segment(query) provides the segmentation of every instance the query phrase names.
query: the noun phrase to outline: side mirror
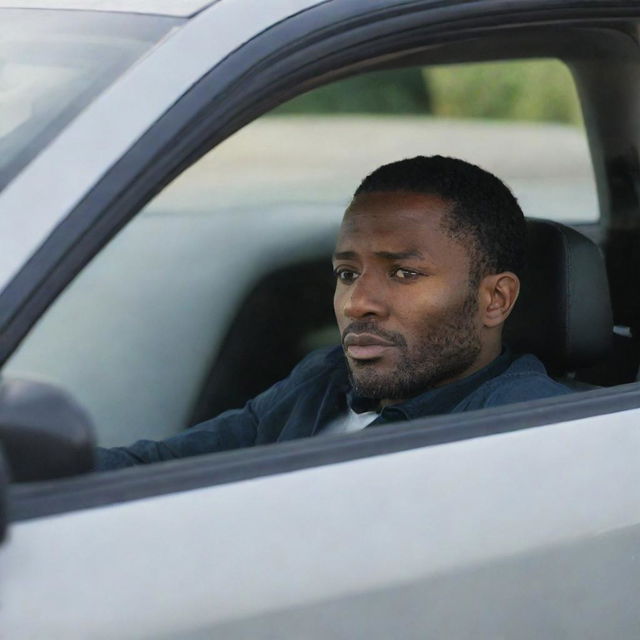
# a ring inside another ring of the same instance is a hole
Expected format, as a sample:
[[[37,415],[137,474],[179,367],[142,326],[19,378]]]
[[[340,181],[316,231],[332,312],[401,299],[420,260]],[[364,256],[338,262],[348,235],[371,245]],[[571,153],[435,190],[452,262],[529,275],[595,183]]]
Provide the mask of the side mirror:
[[[12,482],[26,482],[46,480],[75,475],[91,471],[94,467],[95,438],[89,415],[68,394],[51,384],[17,379],[5,379],[0,384],[0,444],[4,454],[10,478]]]

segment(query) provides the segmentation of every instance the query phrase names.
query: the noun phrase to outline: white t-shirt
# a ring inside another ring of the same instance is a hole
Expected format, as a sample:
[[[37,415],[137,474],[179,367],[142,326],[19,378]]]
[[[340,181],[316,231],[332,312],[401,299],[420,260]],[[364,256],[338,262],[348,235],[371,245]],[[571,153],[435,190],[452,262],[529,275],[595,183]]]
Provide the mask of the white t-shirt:
[[[357,413],[349,408],[346,414],[340,416],[329,423],[320,432],[321,435],[328,434],[338,434],[358,431],[363,429],[376,419],[379,414],[374,411],[370,411],[361,413]]]

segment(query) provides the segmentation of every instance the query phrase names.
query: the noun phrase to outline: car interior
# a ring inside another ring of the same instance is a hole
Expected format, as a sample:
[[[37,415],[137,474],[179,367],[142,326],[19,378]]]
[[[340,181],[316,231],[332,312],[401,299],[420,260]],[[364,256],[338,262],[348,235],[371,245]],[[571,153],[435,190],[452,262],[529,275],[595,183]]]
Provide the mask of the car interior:
[[[549,373],[559,381],[577,391],[625,382],[623,360],[629,357],[630,337],[614,334],[611,304],[605,265],[601,251],[593,241],[568,226],[549,220],[529,219],[527,265],[520,298],[505,327],[504,340],[516,352],[533,353],[543,361]],[[285,267],[265,277],[250,293],[225,338],[193,416],[193,424],[214,416],[227,409],[242,406],[245,402],[283,377],[313,348],[339,343],[339,337],[335,329],[331,301],[335,281],[326,260]],[[261,331],[250,331],[255,317],[268,319]],[[292,296],[301,302],[294,310],[286,302]],[[252,366],[255,353],[260,353],[260,368]],[[315,334],[325,340],[308,340]]]

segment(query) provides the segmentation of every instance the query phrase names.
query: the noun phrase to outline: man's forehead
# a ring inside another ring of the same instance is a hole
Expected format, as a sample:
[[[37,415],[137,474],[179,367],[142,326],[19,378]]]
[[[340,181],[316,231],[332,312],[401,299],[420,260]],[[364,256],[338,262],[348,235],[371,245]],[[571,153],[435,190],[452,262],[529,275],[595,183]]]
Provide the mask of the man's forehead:
[[[438,195],[399,191],[387,192],[370,192],[357,195],[346,210],[336,243],[335,256],[347,252],[364,252],[378,255],[389,254],[421,256],[425,259],[448,263],[451,259],[468,261],[468,243],[460,243],[461,238],[454,239],[442,221],[453,205],[450,201]]]
[[[388,233],[408,227],[413,228],[435,229],[440,226],[443,216],[447,214],[452,206],[450,202],[435,194],[427,194],[399,191],[390,192],[370,192],[356,195],[346,210],[341,225],[340,235],[361,234],[367,234],[380,231]]]
[[[404,191],[373,191],[359,194],[355,196],[347,208],[343,218],[343,224],[352,226],[358,223],[361,217],[388,218],[391,222],[405,219],[414,220],[418,222],[430,219],[439,218],[450,211],[453,203],[437,194],[433,194]]]

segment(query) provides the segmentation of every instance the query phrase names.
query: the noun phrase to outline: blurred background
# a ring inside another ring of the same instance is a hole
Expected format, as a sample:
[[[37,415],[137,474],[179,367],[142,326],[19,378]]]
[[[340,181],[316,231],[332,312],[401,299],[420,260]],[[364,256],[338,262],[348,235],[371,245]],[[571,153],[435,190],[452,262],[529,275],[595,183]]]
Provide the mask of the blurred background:
[[[183,204],[193,198],[200,200],[205,194],[200,190],[216,190],[215,201],[224,207],[252,202],[338,202],[345,205],[361,178],[381,164],[416,155],[442,154],[466,159],[498,175],[513,189],[527,215],[571,221],[595,221],[598,216],[596,191],[577,95],[569,69],[556,59],[476,64],[463,64],[373,72],[338,81],[295,98],[238,132],[188,171],[163,193],[165,204],[174,197]]]

